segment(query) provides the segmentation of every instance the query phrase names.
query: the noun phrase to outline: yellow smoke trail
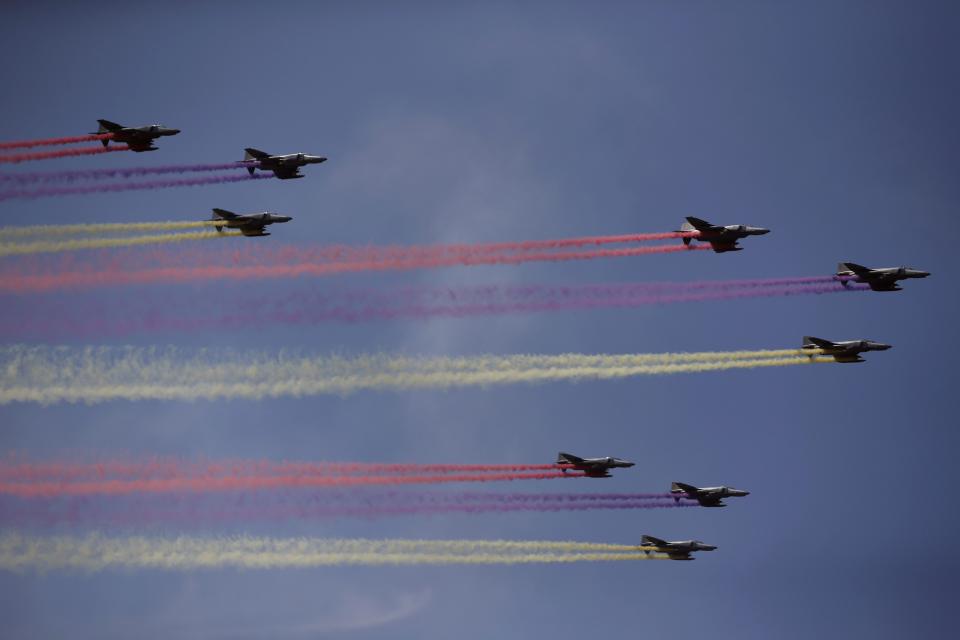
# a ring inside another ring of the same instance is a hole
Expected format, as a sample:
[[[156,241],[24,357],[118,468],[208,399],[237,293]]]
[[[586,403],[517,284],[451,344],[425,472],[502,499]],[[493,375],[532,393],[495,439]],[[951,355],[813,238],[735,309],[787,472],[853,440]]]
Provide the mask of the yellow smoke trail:
[[[84,348],[11,346],[0,349],[0,404],[14,402],[98,402],[119,399],[207,400],[231,398],[255,399],[326,394],[347,394],[364,390],[446,389],[461,387],[560,381],[617,379],[638,376],[774,367],[831,362],[832,358],[802,355],[767,357],[741,359],[743,353],[780,353],[784,351],[731,352],[731,357],[723,361],[716,352],[709,352],[707,361],[692,361],[697,354],[658,354],[646,364],[645,355],[482,356],[478,358],[415,358],[378,355],[351,358],[306,356],[282,351],[274,354],[206,349],[185,351],[173,348],[101,347]]]
[[[201,221],[179,221],[124,223],[92,223],[61,225],[37,225],[10,227],[0,227],[0,241],[14,240],[33,236],[86,235],[141,232],[150,231],[182,231],[186,230],[208,228],[216,225],[219,221],[207,220]]]
[[[142,537],[112,538],[94,535],[81,538],[66,536],[34,538],[12,533],[0,537],[0,569],[11,571],[69,569],[97,571],[113,568],[149,568],[171,570],[222,568],[301,568],[343,565],[427,565],[510,564],[630,561],[668,558],[660,553],[643,553],[644,547],[588,543],[543,541],[401,540],[352,540],[309,538],[209,538],[183,537],[164,539]]]
[[[55,241],[41,241],[25,243],[0,243],[0,257],[41,253],[49,253],[89,249],[96,249],[137,246],[150,244],[173,243],[196,240],[206,240],[218,238],[242,236],[241,232],[211,232],[179,233],[110,238],[90,238]]]

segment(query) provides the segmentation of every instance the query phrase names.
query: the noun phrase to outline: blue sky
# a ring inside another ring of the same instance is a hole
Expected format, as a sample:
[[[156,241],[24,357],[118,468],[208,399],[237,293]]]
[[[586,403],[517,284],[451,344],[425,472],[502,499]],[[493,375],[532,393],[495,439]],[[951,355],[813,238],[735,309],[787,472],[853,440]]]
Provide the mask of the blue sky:
[[[805,367],[602,382],[268,401],[0,407],[2,449],[38,456],[79,453],[428,462],[550,462],[558,449],[631,458],[638,466],[582,490],[645,491],[666,488],[671,480],[745,487],[753,494],[723,510],[461,516],[258,527],[258,534],[296,535],[538,538],[633,542],[642,534],[705,540],[721,547],[692,563],[465,568],[345,568],[313,571],[0,575],[0,614],[7,637],[398,637],[526,638],[536,634],[638,634],[662,638],[948,635],[958,564],[950,548],[960,529],[949,489],[958,483],[954,402],[957,315],[955,242],[958,232],[958,9],[946,2],[361,3],[5,3],[0,28],[9,55],[0,75],[6,90],[0,140],[91,132],[98,117],[138,124],[156,121],[184,130],[151,154],[122,154],[33,165],[28,170],[240,160],[243,147],[326,155],[330,162],[306,168],[303,180],[0,203],[3,224],[196,219],[215,206],[239,211],[272,210],[295,216],[265,241],[364,244],[489,241],[670,230],[686,215],[770,227],[769,236],[747,239],[743,253],[650,256],[623,260],[344,276],[336,284],[675,281],[825,274],[841,260],[886,266],[909,264],[934,273],[897,294],[773,299],[477,319],[287,328],[163,337],[171,343],[307,347],[322,352],[496,353],[637,352],[791,347],[805,334],[841,339],[867,337],[896,345],[859,366]],[[333,284],[319,281],[251,285],[264,292]],[[216,296],[216,286],[197,286],[197,295]]]

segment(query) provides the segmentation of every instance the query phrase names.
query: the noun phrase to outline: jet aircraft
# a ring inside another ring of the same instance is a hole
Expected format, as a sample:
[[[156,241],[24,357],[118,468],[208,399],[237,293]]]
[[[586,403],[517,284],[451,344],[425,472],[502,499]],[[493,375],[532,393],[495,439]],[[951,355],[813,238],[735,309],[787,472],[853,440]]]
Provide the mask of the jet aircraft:
[[[691,485],[675,482],[671,484],[671,492],[674,496],[675,501],[679,502],[681,498],[686,498],[698,501],[701,506],[706,507],[723,507],[727,506],[721,499],[731,497],[740,497],[749,495],[748,491],[740,490],[724,486],[699,488]]]
[[[292,179],[305,177],[299,172],[299,168],[307,165],[325,162],[328,158],[300,153],[281,155],[271,155],[265,152],[252,148],[246,148],[244,158],[240,164],[246,164],[251,176],[257,168],[266,171],[273,171],[276,177],[280,179]]]
[[[138,152],[158,150],[152,143],[157,137],[172,136],[180,133],[180,129],[168,128],[158,124],[149,125],[138,127],[128,127],[103,119],[98,119],[99,129],[95,134],[103,134],[108,133],[113,134],[111,138],[101,140],[103,147],[107,147],[110,141],[124,143],[133,151]]]
[[[648,555],[653,552],[666,554],[673,560],[694,560],[690,553],[697,551],[711,551],[716,549],[717,547],[713,545],[708,545],[700,541],[695,540],[679,541],[667,541],[647,535],[643,535],[641,539],[641,545],[640,550]]]
[[[929,276],[929,272],[906,267],[880,268],[869,268],[853,263],[838,263],[837,276],[842,278],[841,282],[846,286],[851,282],[867,283],[873,291],[898,291],[902,289],[896,281],[915,278],[925,278]]]
[[[602,478],[611,477],[609,471],[611,468],[628,468],[634,466],[635,463],[621,459],[612,457],[592,458],[581,458],[561,451],[558,455],[555,465],[573,465],[573,470],[584,472],[587,477]],[[568,470],[564,468],[564,473]]]
[[[863,352],[874,351],[884,351],[890,349],[892,345],[866,340],[859,340],[836,342],[804,335],[802,347],[805,350],[822,350],[824,355],[833,356],[837,362],[846,363],[856,363],[865,361],[858,355]]]
[[[693,239],[710,243],[714,251],[718,253],[743,250],[736,242],[742,238],[754,235],[763,235],[769,233],[770,229],[740,225],[718,226],[701,219],[693,217],[687,217],[685,222],[681,225],[679,232],[687,232],[696,231],[700,233],[694,237],[683,237],[684,245],[689,245]]]
[[[266,212],[240,215],[223,209],[214,208],[212,220],[223,223],[214,225],[218,232],[222,232],[224,228],[239,229],[244,236],[252,237],[272,235],[264,229],[269,224],[290,222],[291,217]]]

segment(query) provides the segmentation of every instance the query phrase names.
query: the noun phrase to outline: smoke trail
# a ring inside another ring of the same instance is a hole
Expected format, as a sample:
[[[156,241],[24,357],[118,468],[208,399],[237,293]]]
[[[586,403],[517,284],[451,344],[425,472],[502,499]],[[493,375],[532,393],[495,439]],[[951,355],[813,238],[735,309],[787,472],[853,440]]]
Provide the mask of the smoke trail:
[[[93,134],[78,136],[52,138],[5,142],[0,142],[0,150],[20,148],[31,148],[41,146],[50,146],[106,140],[114,138],[112,133],[105,134]]]
[[[92,238],[57,241],[42,241],[26,243],[0,243],[0,257],[41,253],[51,253],[89,249],[97,249],[136,246],[152,244],[161,244],[178,243],[187,241],[206,240],[221,238],[242,237],[242,232],[224,232],[211,231],[207,232],[161,234],[155,235],[109,238]]]
[[[55,536],[38,538],[9,533],[0,537],[0,569],[11,571],[76,569],[100,571],[116,568],[178,570],[225,568],[302,568],[347,565],[504,564],[555,563],[666,559],[665,554],[643,553],[644,547],[625,545],[604,545],[570,542],[507,541],[353,540],[310,538],[194,538],[183,536],[173,539],[137,537],[110,538],[97,535],[83,537]]]
[[[171,231],[209,228],[224,223],[213,220],[195,220],[188,221],[141,222],[135,223],[93,223],[62,225],[34,225],[14,227],[0,227],[0,241],[7,241],[40,235],[47,236],[78,235],[85,235],[155,231]]]
[[[0,348],[0,404],[15,402],[76,402],[93,403],[119,399],[205,400],[232,398],[256,399],[333,394],[341,395],[367,390],[451,389],[461,387],[571,380],[605,380],[638,376],[784,366],[835,361],[831,358],[820,358],[821,351],[783,350],[662,354],[528,356],[524,355],[447,358],[437,357],[407,358],[380,354],[353,358],[302,356],[286,351],[273,354],[206,349],[189,352],[172,349],[88,347],[83,349],[14,346]]]
[[[170,267],[131,271],[119,267],[97,272],[76,272],[45,275],[28,275],[0,281],[0,293],[23,293],[104,286],[139,285],[223,280],[246,281],[258,279],[291,278],[306,276],[325,276],[343,273],[370,271],[397,271],[455,266],[490,265],[511,265],[532,262],[554,262],[681,252],[703,250],[703,246],[692,247],[670,245],[621,249],[605,249],[579,252],[527,253],[512,255],[468,255],[434,258],[352,263],[336,263],[250,266],[244,265],[197,267]]]
[[[197,172],[227,171],[241,169],[246,169],[248,165],[240,165],[235,162],[226,163],[183,165],[173,165],[148,167],[107,168],[79,170],[69,170],[41,173],[30,173],[0,174],[0,183],[32,184],[43,183],[70,182],[85,180],[101,180],[117,178],[124,178]]]
[[[28,498],[91,495],[119,495],[131,493],[164,493],[188,491],[199,492],[254,490],[301,487],[332,487],[429,484],[559,479],[586,477],[582,472],[567,473],[555,472],[527,473],[449,474],[426,476],[268,476],[187,477],[158,479],[84,481],[67,483],[59,482],[36,482],[32,483],[0,482],[0,493]]]
[[[128,527],[139,528],[155,526],[197,527],[258,522],[303,521],[348,518],[375,518],[461,514],[465,515],[502,514],[517,512],[553,513],[604,510],[640,510],[700,507],[696,501],[684,499],[676,501],[668,494],[529,494],[418,492],[368,493],[360,490],[342,493],[330,489],[321,491],[242,492],[225,494],[136,494],[95,499],[85,496],[60,497],[53,499],[0,499],[0,517],[8,526],[17,527]]]
[[[574,468],[572,464],[458,464],[402,463],[328,462],[310,462],[255,460],[235,460],[199,462],[189,462],[176,459],[150,459],[139,461],[123,461],[109,460],[87,463],[50,461],[46,462],[19,461],[14,458],[5,463],[0,461],[0,480],[10,480],[18,482],[32,482],[46,480],[61,482],[89,479],[133,479],[187,477],[315,475],[319,476],[342,475],[418,475],[444,473],[521,472],[556,471]]]
[[[0,191],[0,201],[18,198],[27,199],[43,197],[97,193],[119,192],[135,190],[143,190],[189,186],[195,186],[269,179],[276,177],[272,174],[245,175],[229,175],[171,180],[160,180],[141,182],[69,187],[49,187],[30,190],[12,190]],[[109,150],[118,150],[115,146]]]
[[[129,147],[122,145],[117,145],[108,147],[85,147],[77,149],[64,149],[55,151],[8,155],[0,155],[0,164],[15,164],[24,162],[78,156],[94,155],[122,151],[128,151]]]
[[[717,281],[710,283],[667,283],[554,286],[475,286],[432,288],[403,288],[391,290],[344,290],[321,293],[306,287],[285,295],[251,293],[246,284],[233,290],[220,288],[215,299],[166,292],[159,296],[138,290],[135,294],[114,296],[95,305],[73,305],[62,300],[46,301],[33,298],[8,301],[0,326],[0,331],[10,339],[38,338],[74,340],[107,335],[116,337],[153,332],[225,331],[279,325],[305,325],[399,320],[403,319],[464,318],[508,314],[630,308],[682,303],[845,293],[870,290],[867,285],[843,285],[824,277],[823,283],[777,286],[760,281],[732,284],[745,281]]]

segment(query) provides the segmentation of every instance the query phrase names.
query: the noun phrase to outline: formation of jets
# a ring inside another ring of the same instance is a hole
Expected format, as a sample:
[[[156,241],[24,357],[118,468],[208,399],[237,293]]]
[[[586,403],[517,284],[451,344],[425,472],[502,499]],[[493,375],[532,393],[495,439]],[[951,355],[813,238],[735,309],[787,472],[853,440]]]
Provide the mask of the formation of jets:
[[[715,253],[741,251],[739,241],[747,237],[768,234],[770,229],[744,225],[716,225],[697,217],[688,217],[678,231],[687,234],[681,239],[688,247],[693,241],[709,243]],[[929,277],[929,272],[907,267],[871,268],[848,262],[838,264],[836,278],[845,286],[854,283],[868,284],[873,291],[898,291],[902,288],[896,283],[902,280]],[[244,159],[238,162],[252,175],[258,170],[272,172],[280,180],[303,178],[300,169],[306,165],[324,163],[328,158],[301,153],[273,155],[254,148],[245,148]],[[101,118],[97,134],[112,134],[110,138],[101,141],[105,148],[112,141],[123,143],[136,152],[157,150],[152,141],[161,137],[177,135],[180,130],[157,124],[138,127],[127,127]],[[889,350],[892,345],[866,340],[856,340],[836,342],[804,335],[801,349],[811,351],[810,355],[832,356],[838,363],[863,363],[860,353]],[[253,237],[268,236],[267,225],[289,222],[292,217],[268,212],[240,214],[214,207],[212,220],[217,231],[236,228],[245,236]],[[750,492],[726,486],[702,487],[673,481],[669,493],[678,504],[681,499],[692,500],[704,507],[725,507],[724,499],[747,496]],[[611,469],[634,467],[635,463],[615,457],[583,458],[560,451],[555,462],[565,473],[569,470],[577,471],[590,478],[609,478]],[[695,551],[712,551],[718,547],[695,540],[669,541],[644,534],[638,549],[647,554],[663,553],[673,560],[692,560]]]

